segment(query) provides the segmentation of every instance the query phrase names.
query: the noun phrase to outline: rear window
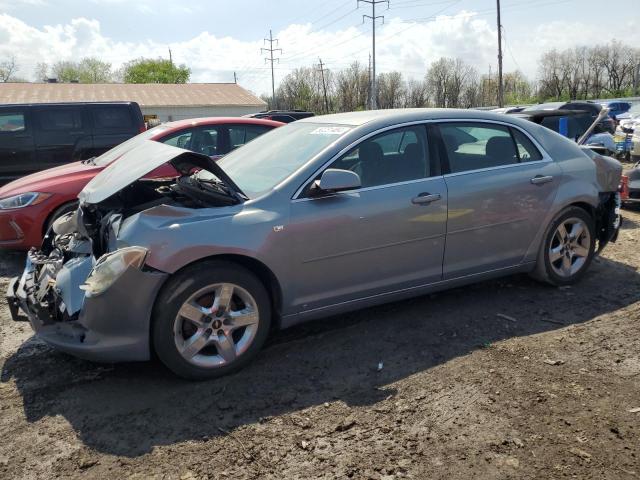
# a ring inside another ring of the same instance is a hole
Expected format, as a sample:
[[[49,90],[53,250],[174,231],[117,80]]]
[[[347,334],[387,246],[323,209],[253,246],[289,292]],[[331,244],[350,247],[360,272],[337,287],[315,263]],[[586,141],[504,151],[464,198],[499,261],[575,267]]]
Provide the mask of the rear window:
[[[17,132],[25,130],[25,126],[24,115],[21,113],[13,113],[9,112],[7,113],[0,113],[0,132]]]
[[[93,107],[93,118],[95,129],[114,129],[129,130],[134,125],[128,108],[124,106],[120,107],[110,106],[112,107]]]
[[[76,108],[50,108],[52,109],[47,109],[36,111],[35,115],[37,123],[42,130],[47,131],[75,130],[83,128],[81,110]]]

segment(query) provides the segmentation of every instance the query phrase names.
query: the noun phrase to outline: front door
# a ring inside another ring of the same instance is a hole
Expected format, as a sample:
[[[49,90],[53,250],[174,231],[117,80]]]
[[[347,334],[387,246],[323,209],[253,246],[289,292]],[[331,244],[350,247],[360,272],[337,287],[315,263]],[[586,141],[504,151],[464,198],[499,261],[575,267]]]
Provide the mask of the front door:
[[[292,201],[290,222],[287,228],[292,246],[291,250],[294,297],[296,311],[308,311],[330,305],[441,280],[447,209],[447,189],[427,137],[426,126],[419,125],[389,131],[366,140],[326,168],[349,169],[360,175],[362,188],[317,198],[303,192],[301,197]]]
[[[524,256],[536,235],[543,226],[543,222],[557,190],[560,170],[557,164],[543,155],[527,135],[517,129],[497,124],[473,122],[452,122],[440,124],[440,129],[448,159],[450,173],[445,175],[449,196],[447,235],[443,272],[444,280],[517,265],[522,262]]]

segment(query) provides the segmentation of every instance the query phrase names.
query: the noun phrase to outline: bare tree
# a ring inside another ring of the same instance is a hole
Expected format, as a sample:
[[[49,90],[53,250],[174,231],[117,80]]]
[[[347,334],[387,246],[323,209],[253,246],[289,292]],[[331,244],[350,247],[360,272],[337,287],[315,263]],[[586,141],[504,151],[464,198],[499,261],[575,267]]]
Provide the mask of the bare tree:
[[[427,106],[429,100],[426,82],[423,80],[418,80],[410,79],[406,82],[404,100],[404,106],[407,108],[419,108]]]
[[[377,104],[379,109],[389,109],[402,107],[402,104],[405,93],[405,87],[401,72],[392,71],[394,72],[383,73],[378,75],[377,84]]]
[[[12,80],[18,68],[15,56],[13,56],[1,62],[0,63],[0,82],[6,83]]]
[[[368,71],[358,62],[353,62],[347,69],[340,72],[336,75],[335,82],[335,98],[338,111],[347,111],[364,110],[367,106],[367,101],[370,89]]]

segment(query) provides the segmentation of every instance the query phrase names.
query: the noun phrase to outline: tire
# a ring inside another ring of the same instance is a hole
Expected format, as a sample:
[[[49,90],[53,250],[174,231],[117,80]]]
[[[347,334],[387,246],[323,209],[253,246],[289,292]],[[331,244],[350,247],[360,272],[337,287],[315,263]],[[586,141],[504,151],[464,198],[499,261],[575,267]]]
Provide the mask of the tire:
[[[47,234],[55,221],[62,216],[77,209],[78,207],[78,202],[68,202],[60,206],[50,214],[45,223],[43,227],[43,236]]]
[[[535,269],[532,275],[539,280],[555,286],[571,285],[579,281],[587,271],[593,258],[595,250],[595,232],[594,219],[584,209],[577,207],[568,207],[559,213],[546,230],[539,251]],[[567,243],[562,244],[560,226],[563,225],[567,234]],[[582,231],[577,237],[572,240],[575,225],[581,225]]]
[[[154,308],[151,337],[156,356],[174,373],[186,379],[201,380],[219,377],[239,370],[255,357],[264,343],[270,330],[271,318],[271,302],[265,286],[255,275],[240,265],[223,261],[206,261],[184,269],[170,279],[157,299]]]

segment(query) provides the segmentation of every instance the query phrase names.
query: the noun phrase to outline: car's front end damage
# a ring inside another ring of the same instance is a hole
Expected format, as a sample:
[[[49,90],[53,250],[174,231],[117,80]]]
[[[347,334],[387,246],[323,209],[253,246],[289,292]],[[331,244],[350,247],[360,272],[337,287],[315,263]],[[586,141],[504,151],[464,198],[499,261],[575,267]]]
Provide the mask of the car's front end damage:
[[[210,175],[206,179],[194,180],[202,172],[210,172],[210,160],[202,156],[150,141],[148,146],[131,155],[154,157],[154,161],[138,171],[119,176],[123,171],[114,165],[113,172],[108,169],[82,192],[78,210],[57,220],[45,238],[41,249],[28,251],[24,272],[10,281],[6,298],[14,321],[29,321],[37,336],[58,349],[86,359],[109,362],[146,360],[150,358],[149,332],[154,300],[169,274],[146,265],[148,248],[126,244],[118,236],[122,223],[156,207],[181,210],[230,205],[241,201],[240,197]],[[177,178],[142,178],[163,162],[169,162],[182,174]],[[107,189],[100,183],[110,176]]]

